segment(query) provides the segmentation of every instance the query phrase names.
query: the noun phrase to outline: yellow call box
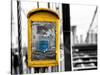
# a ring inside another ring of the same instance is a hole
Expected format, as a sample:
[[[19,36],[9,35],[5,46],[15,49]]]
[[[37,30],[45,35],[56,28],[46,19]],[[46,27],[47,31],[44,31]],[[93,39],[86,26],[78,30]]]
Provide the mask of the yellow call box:
[[[43,8],[39,8],[35,9],[29,12],[27,16],[28,20],[28,66],[31,67],[41,67],[56,66],[60,63],[58,61],[59,57],[58,59],[59,55],[60,43],[60,37],[59,39],[60,32],[59,17],[57,13],[49,9]]]

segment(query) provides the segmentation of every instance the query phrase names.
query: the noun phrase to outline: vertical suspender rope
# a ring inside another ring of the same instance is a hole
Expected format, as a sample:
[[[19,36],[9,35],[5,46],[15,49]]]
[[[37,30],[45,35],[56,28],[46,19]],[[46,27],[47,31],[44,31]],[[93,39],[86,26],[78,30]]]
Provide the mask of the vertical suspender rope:
[[[39,2],[37,2],[37,8],[39,8]]]
[[[17,13],[18,25],[18,45],[19,57],[19,73],[22,74],[23,73],[23,69],[22,58],[22,50],[21,52],[22,48],[21,37],[21,5],[20,1],[17,1]]]
[[[50,3],[48,1],[48,7],[50,10]]]
[[[13,7],[12,8],[13,4],[12,6],[12,0],[11,1],[11,75],[12,73],[12,62],[13,64],[12,59],[12,27],[13,21],[12,23],[13,17],[13,11],[12,13]]]

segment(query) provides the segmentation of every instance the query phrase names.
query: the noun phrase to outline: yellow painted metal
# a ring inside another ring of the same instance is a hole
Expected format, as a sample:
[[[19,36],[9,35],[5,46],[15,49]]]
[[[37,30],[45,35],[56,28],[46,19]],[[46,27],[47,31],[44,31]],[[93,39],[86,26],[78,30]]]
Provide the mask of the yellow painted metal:
[[[36,9],[35,9],[29,12],[27,16],[28,20],[28,66],[31,67],[44,67],[53,66],[57,66],[59,64],[58,59],[59,61],[59,56],[60,42],[60,28],[59,21],[59,17],[57,13],[49,9],[43,8],[38,8]],[[32,55],[31,57],[32,51],[32,22],[49,22],[56,23],[56,60],[32,60]]]

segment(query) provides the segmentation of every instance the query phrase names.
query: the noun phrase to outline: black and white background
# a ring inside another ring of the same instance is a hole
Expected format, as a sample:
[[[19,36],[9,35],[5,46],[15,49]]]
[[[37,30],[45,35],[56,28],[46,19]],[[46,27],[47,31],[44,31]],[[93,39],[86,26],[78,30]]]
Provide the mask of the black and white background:
[[[0,48],[1,46],[1,55],[0,53],[1,57],[1,62],[0,63],[1,67],[0,71],[1,69],[0,73],[5,74],[3,73],[8,74],[10,73],[10,68],[9,70],[10,66],[9,67],[10,63],[9,64],[10,61],[8,57],[10,57],[10,34],[9,36],[10,32],[10,9],[9,11],[10,7],[10,1],[1,1],[1,5],[2,5],[0,8],[3,9],[0,14],[1,14],[0,17],[1,15],[0,21],[1,19],[1,29],[0,30],[3,30],[1,31],[0,32],[1,36],[0,41],[1,41],[0,46],[1,44]],[[98,0],[92,1],[94,0],[87,0],[89,1],[84,0],[83,2],[83,0],[81,1],[75,0],[77,1],[69,0],[71,1],[67,0],[66,1],[64,0],[60,1],[57,2],[62,2],[76,4],[74,3],[81,4],[90,4],[95,5],[95,4],[99,6],[99,1]],[[90,74],[99,73],[99,70],[95,71],[90,71],[85,73],[87,74],[92,73]],[[99,47],[98,49],[98,60],[99,58]],[[76,74],[80,74],[82,72],[76,72]],[[99,27],[98,28],[98,34],[99,32]],[[67,73],[70,74],[75,74],[73,73]],[[68,74],[66,73],[65,73],[63,74]],[[54,2],[57,0],[53,1]],[[99,38],[98,41],[99,43]],[[99,26],[99,24],[97,25]]]

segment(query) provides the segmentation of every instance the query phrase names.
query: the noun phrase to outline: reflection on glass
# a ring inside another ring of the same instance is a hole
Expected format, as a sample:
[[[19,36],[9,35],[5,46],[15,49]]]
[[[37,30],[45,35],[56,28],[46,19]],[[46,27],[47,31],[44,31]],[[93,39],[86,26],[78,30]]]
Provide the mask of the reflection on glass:
[[[33,22],[32,25],[32,60],[43,60],[56,59],[56,52],[55,54],[56,48],[56,40],[55,36],[56,28],[55,23],[47,22]]]

